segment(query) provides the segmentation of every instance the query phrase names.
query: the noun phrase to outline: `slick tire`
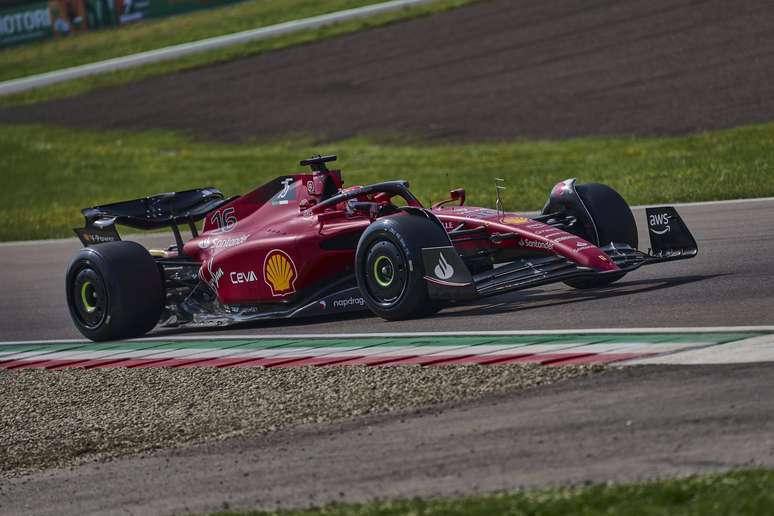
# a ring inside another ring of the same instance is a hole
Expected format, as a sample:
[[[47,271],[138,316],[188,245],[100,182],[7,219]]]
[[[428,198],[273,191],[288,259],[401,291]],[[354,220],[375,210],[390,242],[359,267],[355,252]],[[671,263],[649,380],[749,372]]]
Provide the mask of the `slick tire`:
[[[359,242],[356,255],[356,277],[359,288],[366,303],[372,312],[386,320],[399,320],[419,318],[434,314],[444,307],[443,301],[429,299],[421,256],[421,247],[449,245],[445,231],[437,223],[419,216],[403,214],[379,219],[364,232]]]
[[[135,242],[120,241],[99,244],[79,250],[72,259],[66,275],[66,297],[71,317],[78,330],[88,339],[96,341],[116,340],[142,336],[153,328],[158,322],[163,309],[164,289],[161,271],[146,249]]]
[[[636,249],[638,245],[638,235],[636,223],[630,208],[624,199],[612,188],[603,184],[591,183],[576,186],[576,190],[591,216],[597,229],[597,235],[581,235],[587,240],[595,243],[600,247],[610,244],[611,242],[627,244]],[[577,289],[601,288],[607,286],[624,277],[626,273],[617,273],[595,278],[582,278],[565,281],[567,285]]]

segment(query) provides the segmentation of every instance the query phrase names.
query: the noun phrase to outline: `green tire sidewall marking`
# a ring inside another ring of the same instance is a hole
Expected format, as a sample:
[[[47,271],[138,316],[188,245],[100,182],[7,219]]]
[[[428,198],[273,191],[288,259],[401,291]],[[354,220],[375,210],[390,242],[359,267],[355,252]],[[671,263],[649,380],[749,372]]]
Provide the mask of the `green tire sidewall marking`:
[[[93,289],[91,281],[87,281],[82,284],[81,290],[81,300],[85,309],[88,313],[92,313],[96,310],[96,306],[92,305],[89,301],[87,295],[88,290],[91,286]]]
[[[380,265],[385,261],[389,263],[391,267],[394,267],[391,260],[386,256],[382,255],[377,258],[374,262],[373,271],[374,275],[374,279],[379,286],[385,288],[390,286],[394,279],[394,271],[392,276],[388,281],[384,281],[381,276],[379,269]]]

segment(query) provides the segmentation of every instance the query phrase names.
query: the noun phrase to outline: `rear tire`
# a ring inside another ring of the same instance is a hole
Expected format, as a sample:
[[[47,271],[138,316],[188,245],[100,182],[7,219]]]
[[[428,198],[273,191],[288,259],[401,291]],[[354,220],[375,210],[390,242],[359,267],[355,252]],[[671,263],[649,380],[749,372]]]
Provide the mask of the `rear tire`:
[[[601,247],[613,243],[619,243],[626,244],[636,249],[638,245],[638,234],[635,219],[626,201],[612,188],[604,184],[593,183],[576,185],[576,190],[592,218],[597,230],[597,235],[579,235]],[[624,277],[626,273],[607,274],[602,277],[584,278],[569,280],[564,283],[570,286],[579,289],[601,288],[607,286]]]
[[[67,271],[66,284],[66,294],[69,311],[75,325],[84,336],[95,341],[115,340],[142,336],[158,323],[163,309],[164,293],[162,275],[158,266],[145,248],[134,242],[120,241],[99,244],[79,250],[73,258]]]

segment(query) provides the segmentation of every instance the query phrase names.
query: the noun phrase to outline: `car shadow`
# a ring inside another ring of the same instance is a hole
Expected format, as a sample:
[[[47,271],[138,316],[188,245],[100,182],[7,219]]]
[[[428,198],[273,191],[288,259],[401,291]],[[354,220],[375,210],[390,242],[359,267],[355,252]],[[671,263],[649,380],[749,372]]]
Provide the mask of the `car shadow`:
[[[276,319],[268,319],[238,323],[225,327],[169,328],[164,328],[158,329],[151,334],[146,335],[149,337],[157,337],[174,336],[184,334],[212,334],[215,332],[224,332],[223,337],[229,337],[227,332],[231,332],[239,330],[248,330],[281,328],[286,329],[294,327],[305,327],[311,325],[316,325],[323,322],[328,323],[340,321],[350,321],[360,319],[372,318],[377,317],[369,311],[365,310],[358,312],[353,312],[324,316],[312,316],[289,319],[282,318]]]
[[[483,303],[479,301],[473,301],[475,304],[456,304],[459,309],[452,311],[443,311],[435,317],[467,317],[467,316],[530,310],[554,307],[571,304],[661,290],[720,277],[728,274],[715,274],[711,275],[698,275],[664,278],[658,278],[618,282],[605,288],[583,290],[575,289],[545,291],[541,290],[533,290],[508,293],[491,299],[500,299],[498,303]]]
[[[465,303],[454,303],[449,306],[454,310],[445,309],[433,316],[439,319],[503,313],[552,307],[661,290],[715,278],[728,274],[714,274],[648,279],[619,282],[604,288],[584,290],[569,289],[565,290],[549,290],[533,289],[502,294],[491,299],[500,301],[494,303],[478,300]],[[246,322],[226,327],[178,328],[160,329],[147,336],[157,337],[172,336],[184,334],[211,334],[215,332],[254,329],[290,328],[297,327],[302,329],[307,326],[340,321],[349,321],[376,317],[370,311],[362,311],[339,314],[322,317],[309,317],[294,319],[275,319]]]

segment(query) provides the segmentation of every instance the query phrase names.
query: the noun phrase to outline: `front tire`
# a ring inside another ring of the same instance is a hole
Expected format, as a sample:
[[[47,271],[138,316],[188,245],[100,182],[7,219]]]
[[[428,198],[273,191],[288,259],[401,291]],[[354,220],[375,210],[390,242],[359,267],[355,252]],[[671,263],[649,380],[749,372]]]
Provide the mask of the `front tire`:
[[[372,312],[386,320],[400,320],[423,317],[438,312],[443,306],[443,302],[429,298],[421,257],[421,247],[429,247],[449,245],[448,237],[442,227],[431,220],[414,215],[401,215],[377,220],[362,236],[358,246],[356,258],[356,279],[363,298]]]
[[[142,336],[153,328],[158,322],[163,309],[164,291],[162,277],[159,267],[144,247],[134,242],[120,241],[99,244],[79,250],[72,259],[66,275],[66,296],[71,317],[76,327],[85,337],[95,341],[115,340]]]
[[[612,188],[603,184],[591,183],[576,186],[576,190],[591,216],[596,227],[596,235],[579,235],[600,247],[613,243],[619,243],[626,244],[636,249],[638,245],[638,235],[636,223],[630,208],[624,199]],[[622,272],[599,277],[583,278],[569,280],[564,283],[576,289],[588,289],[605,287],[624,277],[626,273]]]

